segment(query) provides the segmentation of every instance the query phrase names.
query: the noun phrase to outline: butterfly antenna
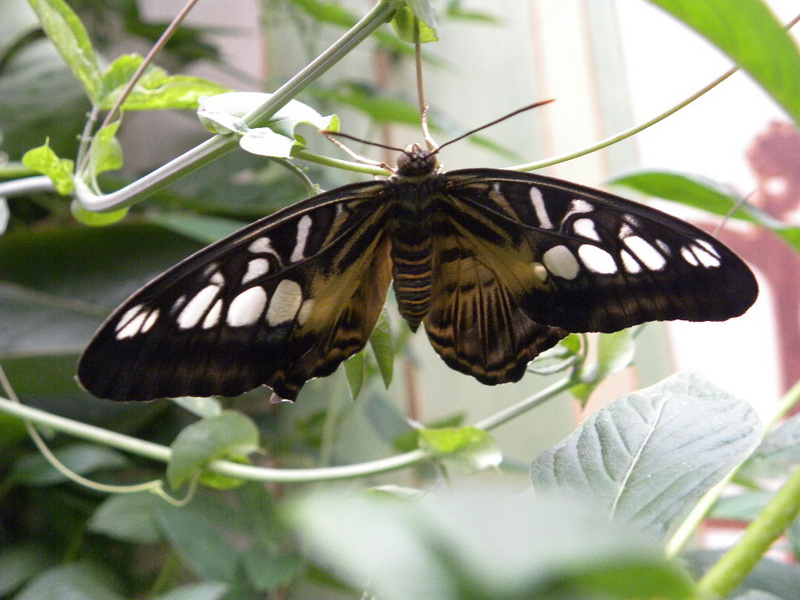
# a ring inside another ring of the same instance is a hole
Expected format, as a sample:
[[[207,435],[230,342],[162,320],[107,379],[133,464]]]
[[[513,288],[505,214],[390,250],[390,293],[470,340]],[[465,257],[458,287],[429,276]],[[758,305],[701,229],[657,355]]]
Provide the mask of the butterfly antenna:
[[[391,172],[396,170],[383,162],[374,160],[357,153],[335,138],[338,137],[344,138],[364,144],[398,152],[403,152],[402,149],[379,143],[362,139],[346,133],[328,130],[321,130],[320,133],[326,137],[331,142],[355,160],[360,163],[383,168]]]
[[[459,141],[480,131],[490,127],[516,115],[529,110],[554,102],[554,98],[542,101],[536,102],[513,111],[488,123],[482,125],[446,142],[434,150],[432,151],[436,153],[443,148],[455,142]]]

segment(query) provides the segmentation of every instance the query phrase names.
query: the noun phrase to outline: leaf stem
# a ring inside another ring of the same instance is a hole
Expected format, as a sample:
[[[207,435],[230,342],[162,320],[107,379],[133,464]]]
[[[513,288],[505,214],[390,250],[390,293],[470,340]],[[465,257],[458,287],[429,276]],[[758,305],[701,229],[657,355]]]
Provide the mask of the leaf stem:
[[[800,512],[800,469],[797,469],[769,503],[751,523],[745,531],[740,541],[724,555],[699,581],[696,591],[698,597],[727,597],[753,569],[773,543],[779,538]]]
[[[737,466],[721,481],[707,492],[703,496],[676,530],[665,547],[665,554],[669,557],[677,556],[687,543],[735,475],[739,467]],[[765,432],[775,426],[800,400],[800,381],[798,381],[785,395],[775,412],[765,427]]]
[[[89,186],[78,179],[76,183],[76,197],[86,209],[94,211],[105,211],[129,206],[151,195],[191,172],[208,164],[237,147],[237,138],[232,135],[219,135],[213,137],[131,184],[111,193],[99,195],[93,193]],[[380,0],[363,18],[329,48],[282,86],[263,105],[244,117],[243,121],[250,127],[261,126],[282,107],[323,74],[385,22],[395,10],[398,0]]]

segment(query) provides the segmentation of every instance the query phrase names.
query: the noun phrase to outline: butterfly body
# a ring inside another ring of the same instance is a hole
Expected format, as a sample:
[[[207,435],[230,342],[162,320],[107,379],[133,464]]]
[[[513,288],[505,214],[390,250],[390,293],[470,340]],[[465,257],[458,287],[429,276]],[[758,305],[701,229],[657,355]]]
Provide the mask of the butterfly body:
[[[387,180],[350,184],[308,199],[258,221],[186,259],[137,292],[110,316],[86,349],[79,366],[78,379],[93,395],[120,400],[141,400],[182,395],[236,395],[265,384],[283,398],[294,399],[307,379],[329,374],[366,344],[393,283],[400,313],[414,331],[422,323],[434,348],[449,366],[490,385],[520,380],[530,360],[571,332],[614,331],[650,320],[720,321],[742,314],[757,297],[757,283],[747,266],[724,245],[698,229],[661,212],[597,190],[541,176],[496,169],[439,170],[435,155],[415,145],[399,156],[397,172]]]

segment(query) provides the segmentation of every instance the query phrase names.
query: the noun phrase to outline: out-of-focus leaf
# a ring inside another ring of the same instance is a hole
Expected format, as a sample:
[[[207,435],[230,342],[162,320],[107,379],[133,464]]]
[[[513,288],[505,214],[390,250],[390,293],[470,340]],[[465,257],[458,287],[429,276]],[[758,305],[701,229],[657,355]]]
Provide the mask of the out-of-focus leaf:
[[[182,485],[197,473],[203,467],[215,459],[226,458],[236,460],[244,460],[247,454],[257,450],[259,438],[258,430],[253,421],[240,412],[224,411],[218,415],[201,420],[183,429],[171,446],[172,456],[167,467],[167,478],[171,486],[178,487]]]
[[[692,28],[725,53],[754,79],[783,107],[796,123],[800,125],[800,52],[795,42],[765,3],[760,0],[738,0],[734,3],[727,0],[649,0],[654,4]]]

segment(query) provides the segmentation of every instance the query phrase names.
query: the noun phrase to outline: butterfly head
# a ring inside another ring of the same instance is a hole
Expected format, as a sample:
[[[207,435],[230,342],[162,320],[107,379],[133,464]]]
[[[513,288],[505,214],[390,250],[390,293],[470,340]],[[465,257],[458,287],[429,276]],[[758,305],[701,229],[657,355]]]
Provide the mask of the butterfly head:
[[[437,157],[437,150],[431,151],[423,148],[418,144],[415,143],[406,147],[398,157],[397,162],[396,174],[404,178],[423,177],[428,176],[436,172],[440,167]]]

